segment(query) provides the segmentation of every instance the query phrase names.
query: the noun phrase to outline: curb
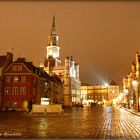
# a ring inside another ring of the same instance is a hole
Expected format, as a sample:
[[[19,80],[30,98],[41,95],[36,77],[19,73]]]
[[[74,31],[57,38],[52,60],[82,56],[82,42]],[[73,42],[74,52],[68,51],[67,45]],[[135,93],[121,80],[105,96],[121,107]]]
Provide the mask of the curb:
[[[138,114],[132,111],[122,107],[121,109],[125,109],[124,110],[129,112],[140,117],[140,114]]]

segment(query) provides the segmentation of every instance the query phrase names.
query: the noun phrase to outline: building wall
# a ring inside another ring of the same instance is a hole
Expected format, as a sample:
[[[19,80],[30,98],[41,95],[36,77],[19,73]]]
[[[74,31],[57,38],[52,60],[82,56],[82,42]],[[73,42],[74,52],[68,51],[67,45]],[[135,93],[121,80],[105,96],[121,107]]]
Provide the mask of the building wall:
[[[94,86],[88,85],[86,86],[81,86],[81,95],[83,102],[83,104],[94,103],[100,103],[104,104],[104,103],[108,104],[112,104],[114,99],[116,99],[118,97],[119,93],[119,86]]]
[[[3,87],[2,102],[2,108],[3,110],[7,108],[11,110],[11,109],[22,110],[27,108],[27,102],[31,100],[32,99],[34,104],[40,100],[40,96],[38,96],[36,95],[41,93],[39,91],[38,93],[39,84],[39,80],[40,80],[38,76],[27,69],[24,64],[20,63],[20,64],[13,63],[5,70],[4,75]],[[17,81],[13,80],[15,79],[18,78],[18,80]],[[18,67],[15,67],[16,66]]]
[[[65,60],[65,65],[63,66],[64,65],[58,66],[56,68],[56,66],[52,68],[52,72],[50,73],[54,73],[61,77],[61,81],[64,82],[64,89],[63,98],[64,102],[63,104],[64,106],[68,106],[71,107],[69,106],[81,105],[81,83],[79,79],[79,66],[74,64],[76,63],[73,61],[75,60],[71,60],[68,56]],[[49,72],[49,67],[44,67],[44,69],[48,74]]]
[[[13,60],[13,54],[9,52],[8,51],[5,57],[7,58],[3,61],[5,62],[3,64],[0,68],[0,110],[1,108],[2,97],[3,87],[3,73],[6,68],[10,65]]]
[[[19,109],[17,110],[24,108],[24,103],[32,99],[35,104],[37,99],[36,96],[37,98],[37,80],[36,76],[30,75],[21,74],[19,75],[15,73],[14,73],[11,75],[5,74],[4,79],[4,88],[2,98],[2,108],[3,110],[6,106],[6,102],[8,103],[7,105],[8,109],[13,109],[13,101],[15,105],[15,109]],[[19,78],[19,82],[15,83],[13,83],[13,78],[16,76],[20,77]],[[25,76],[26,77],[26,81],[25,83],[21,83],[21,76]],[[9,77],[11,77],[11,82],[7,83],[6,80],[7,75]],[[25,93],[21,93],[21,88],[25,88],[26,89]],[[13,93],[13,89],[16,88],[18,89],[16,90],[18,90],[16,94]],[[6,91],[6,88],[9,88],[9,91]]]
[[[139,81],[140,77],[140,57],[139,52],[136,52],[135,59],[131,65],[131,72],[123,78],[123,93],[124,99],[123,97],[122,103],[125,104],[125,107],[130,108],[137,109],[135,110],[140,111],[140,102],[139,98],[140,100],[139,89],[140,91],[139,87],[140,79]]]

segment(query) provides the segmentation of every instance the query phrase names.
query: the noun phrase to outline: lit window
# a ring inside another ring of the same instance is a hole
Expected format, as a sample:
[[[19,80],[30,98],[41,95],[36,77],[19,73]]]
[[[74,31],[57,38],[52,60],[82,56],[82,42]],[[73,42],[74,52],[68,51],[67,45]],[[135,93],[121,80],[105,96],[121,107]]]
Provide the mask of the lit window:
[[[13,87],[12,90],[12,94],[18,94],[18,87]]]
[[[6,83],[10,83],[11,81],[11,76],[6,76]]]
[[[21,76],[21,83],[26,83],[26,76]]]
[[[24,95],[26,94],[26,87],[21,87],[20,89],[20,93]]]
[[[5,87],[5,94],[9,94],[10,92],[10,87]]]
[[[18,76],[14,76],[13,79],[13,83],[18,83],[19,79]]]

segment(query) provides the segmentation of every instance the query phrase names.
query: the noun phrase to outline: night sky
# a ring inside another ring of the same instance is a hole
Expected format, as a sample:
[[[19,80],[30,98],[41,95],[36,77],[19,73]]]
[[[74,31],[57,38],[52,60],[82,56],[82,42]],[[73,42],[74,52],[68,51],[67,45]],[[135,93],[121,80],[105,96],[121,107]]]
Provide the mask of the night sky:
[[[75,60],[79,63],[80,67],[80,78],[82,82],[87,82],[93,84],[102,84],[105,82],[109,82],[113,80],[120,84],[122,84],[123,77],[130,73],[131,63],[135,59],[135,55],[136,51],[140,51],[140,2],[122,1],[117,2],[105,1],[66,1],[68,2],[62,1],[44,1],[40,2],[38,1],[34,1],[6,2],[0,1],[0,55],[6,54],[7,51],[11,51],[11,48],[14,48],[14,59],[18,57],[26,57],[29,61],[33,61],[33,62],[37,67],[43,61],[46,54],[46,47],[48,44],[48,36],[50,33],[50,27],[52,23],[52,17],[54,13],[56,17],[57,34],[58,33],[60,42],[58,43],[61,48],[60,55],[62,60],[67,56],[73,56]]]

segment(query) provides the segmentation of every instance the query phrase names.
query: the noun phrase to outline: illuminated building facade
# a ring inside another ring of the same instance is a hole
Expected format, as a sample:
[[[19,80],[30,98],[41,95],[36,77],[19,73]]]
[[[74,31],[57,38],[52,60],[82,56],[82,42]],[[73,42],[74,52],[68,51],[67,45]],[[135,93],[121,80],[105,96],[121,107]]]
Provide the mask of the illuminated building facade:
[[[50,76],[43,70],[33,65],[33,63],[31,62],[26,61],[25,58],[19,58],[15,61],[10,63],[10,65],[4,70],[2,94],[2,99],[1,106],[2,110],[26,110],[29,101],[32,100],[34,104],[40,104],[41,100],[42,97],[46,98],[50,98],[50,102],[53,103],[63,102],[61,100],[62,87],[62,83],[60,79],[55,76]]]
[[[140,57],[139,52],[137,52],[135,57],[135,61],[133,62],[131,66],[131,70],[130,74],[129,74],[124,78],[123,79],[123,89],[124,97],[122,103],[126,106],[124,107],[131,108],[135,109],[139,111],[140,111],[140,93],[139,95],[140,90],[139,85],[140,87]]]
[[[7,52],[7,54],[3,56],[0,56],[0,109],[1,107],[2,96],[3,90],[3,85],[4,75],[3,74],[5,69],[10,65],[13,60],[13,54],[9,52]]]
[[[40,66],[40,67],[44,67],[44,70],[51,75],[55,74],[60,76],[60,77],[64,84],[63,101],[63,105],[66,106],[70,107],[72,106],[81,105],[81,98],[80,89],[81,83],[79,79],[79,66],[74,60],[72,57],[68,57],[68,55],[65,59],[64,65],[63,66],[60,60],[60,53],[59,55],[60,48],[58,45],[58,40],[59,38],[56,32],[55,18],[53,15],[53,22],[51,28],[51,33],[49,37],[48,38],[48,45],[46,48],[47,52],[46,54],[46,58],[44,64],[44,66]]]
[[[97,103],[98,104],[107,104],[111,105],[116,104],[116,98],[118,97],[119,93],[119,86],[113,82],[111,82],[108,86],[104,85],[94,85],[96,86],[85,84],[81,86],[81,91],[82,103],[85,104]]]
[[[27,108],[27,105],[28,101],[33,100],[34,103],[39,103],[40,101],[41,92],[41,88],[39,88],[41,82],[41,78],[42,79],[40,75],[41,73],[39,69],[32,64],[32,62],[29,62],[25,61],[25,58],[18,58],[15,62],[11,62],[11,63],[4,72],[3,90],[2,99],[2,110],[8,109],[9,110],[23,110]]]

